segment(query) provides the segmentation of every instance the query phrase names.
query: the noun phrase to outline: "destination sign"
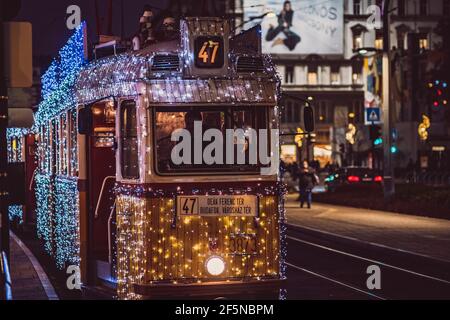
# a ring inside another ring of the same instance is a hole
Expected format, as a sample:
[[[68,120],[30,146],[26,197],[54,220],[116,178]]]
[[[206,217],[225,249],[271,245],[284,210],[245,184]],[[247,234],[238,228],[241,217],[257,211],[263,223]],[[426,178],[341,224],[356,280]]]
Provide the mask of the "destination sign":
[[[252,195],[237,195],[217,196],[177,196],[177,214],[187,216],[256,216],[257,212],[257,197]]]

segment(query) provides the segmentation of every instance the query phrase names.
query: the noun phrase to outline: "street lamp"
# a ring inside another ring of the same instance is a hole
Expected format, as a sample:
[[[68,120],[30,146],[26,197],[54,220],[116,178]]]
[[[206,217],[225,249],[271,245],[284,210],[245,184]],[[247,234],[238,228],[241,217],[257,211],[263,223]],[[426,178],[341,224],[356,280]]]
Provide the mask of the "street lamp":
[[[391,129],[393,126],[393,111],[390,90],[390,71],[391,67],[390,46],[390,18],[389,14],[390,0],[384,0],[383,7],[383,50],[370,47],[363,47],[354,51],[361,56],[368,57],[382,54],[382,93],[383,135],[383,140],[384,146],[383,151],[384,157],[383,161],[384,189],[384,196],[385,200],[390,200],[395,193],[394,175],[392,161],[392,154],[396,152],[398,149],[393,150]]]

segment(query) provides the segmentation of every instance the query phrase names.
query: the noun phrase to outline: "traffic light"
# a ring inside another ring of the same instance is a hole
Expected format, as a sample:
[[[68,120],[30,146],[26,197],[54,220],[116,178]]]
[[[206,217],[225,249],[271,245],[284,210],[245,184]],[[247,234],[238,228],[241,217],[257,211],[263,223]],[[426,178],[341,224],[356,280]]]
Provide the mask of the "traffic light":
[[[382,144],[383,142],[382,135],[382,131],[381,126],[377,125],[371,125],[369,128],[369,133],[370,139],[372,142],[374,146],[378,146]]]
[[[448,105],[448,85],[447,81],[436,79],[434,80],[429,82],[428,85],[429,92],[430,102],[432,106],[435,111],[439,110],[440,108]]]

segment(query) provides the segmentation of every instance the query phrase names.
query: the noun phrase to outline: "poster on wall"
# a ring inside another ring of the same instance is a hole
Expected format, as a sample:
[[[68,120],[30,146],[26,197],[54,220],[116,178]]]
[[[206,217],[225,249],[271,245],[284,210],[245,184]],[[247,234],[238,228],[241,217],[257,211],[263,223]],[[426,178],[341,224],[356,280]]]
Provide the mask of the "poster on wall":
[[[343,10],[344,12],[343,0],[293,0],[289,1],[277,0],[244,0],[244,21],[246,22],[243,28],[247,29],[257,24],[261,24],[262,30],[262,49],[264,53],[277,54],[327,54],[338,55],[343,54]]]

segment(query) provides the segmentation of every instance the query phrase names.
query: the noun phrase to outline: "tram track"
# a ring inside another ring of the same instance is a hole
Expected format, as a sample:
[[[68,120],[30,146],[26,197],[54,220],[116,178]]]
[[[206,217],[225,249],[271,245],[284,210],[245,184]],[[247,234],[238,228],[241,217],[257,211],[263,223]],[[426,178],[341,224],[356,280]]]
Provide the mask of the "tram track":
[[[288,288],[288,298],[325,299],[334,298],[353,299],[450,299],[450,263],[411,254],[363,244],[353,241],[339,239],[326,234],[309,230],[296,226],[288,226],[287,238],[288,248],[288,280],[294,278],[297,283]],[[367,273],[367,268],[373,265],[378,266],[380,270],[380,277],[381,289],[368,289],[367,280],[372,273]],[[299,293],[304,283],[303,290],[314,288],[312,296],[308,296],[308,292]],[[314,286],[320,286],[318,291]]]

